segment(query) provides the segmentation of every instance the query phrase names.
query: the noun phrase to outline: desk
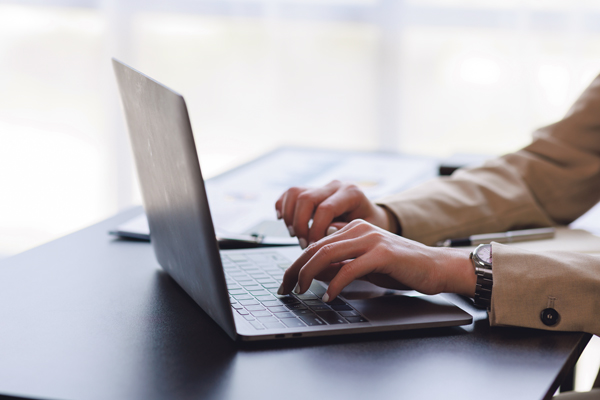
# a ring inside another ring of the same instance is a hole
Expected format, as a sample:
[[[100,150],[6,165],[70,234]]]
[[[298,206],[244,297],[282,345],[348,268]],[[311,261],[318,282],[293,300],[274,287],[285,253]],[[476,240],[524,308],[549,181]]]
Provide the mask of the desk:
[[[143,212],[139,207],[124,212],[93,226],[3,261],[0,265],[0,393],[35,398],[76,399],[295,399],[391,399],[482,399],[538,399],[551,397],[567,372],[574,364],[591,336],[583,333],[560,333],[514,328],[489,328],[486,313],[477,310],[458,296],[448,295],[449,299],[475,316],[471,326],[368,335],[240,345],[232,342],[220,329],[157,265],[149,243],[121,241],[108,236],[106,231]]]

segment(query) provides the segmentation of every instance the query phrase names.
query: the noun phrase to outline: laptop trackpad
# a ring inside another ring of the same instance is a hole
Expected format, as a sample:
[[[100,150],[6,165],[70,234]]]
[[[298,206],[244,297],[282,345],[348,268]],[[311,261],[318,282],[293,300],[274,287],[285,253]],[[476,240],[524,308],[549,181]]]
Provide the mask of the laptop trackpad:
[[[343,290],[341,294],[349,303],[373,323],[392,324],[400,323],[417,324],[462,320],[466,323],[470,322],[471,316],[456,306],[450,303],[438,295],[430,296],[421,294],[415,291],[397,291],[380,288],[367,282],[361,281],[356,281]]]

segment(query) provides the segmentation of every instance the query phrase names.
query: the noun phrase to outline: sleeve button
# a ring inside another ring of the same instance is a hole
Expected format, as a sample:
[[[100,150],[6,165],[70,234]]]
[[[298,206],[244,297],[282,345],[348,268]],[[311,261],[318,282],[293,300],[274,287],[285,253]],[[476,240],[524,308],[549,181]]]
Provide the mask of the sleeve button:
[[[559,321],[560,320],[560,316],[559,314],[555,309],[551,308],[546,308],[541,312],[540,316],[542,323],[546,325],[547,326],[552,326],[556,325]]]

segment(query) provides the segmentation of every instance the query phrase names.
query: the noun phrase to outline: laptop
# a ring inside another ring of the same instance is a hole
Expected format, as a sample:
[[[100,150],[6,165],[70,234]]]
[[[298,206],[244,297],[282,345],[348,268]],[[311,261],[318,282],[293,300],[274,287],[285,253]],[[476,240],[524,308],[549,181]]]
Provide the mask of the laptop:
[[[366,282],[357,281],[346,288],[338,298],[329,303],[323,303],[320,298],[325,292],[326,284],[315,280],[305,294],[280,296],[276,294],[285,270],[303,251],[297,246],[236,250],[219,250],[193,134],[184,98],[176,92],[113,58],[113,66],[118,84],[141,188],[144,206],[152,236],[152,246],[158,263],[184,290],[233,340],[246,341],[265,340],[454,326],[472,323],[472,316],[439,296],[427,296],[412,292],[400,292],[379,288]]]

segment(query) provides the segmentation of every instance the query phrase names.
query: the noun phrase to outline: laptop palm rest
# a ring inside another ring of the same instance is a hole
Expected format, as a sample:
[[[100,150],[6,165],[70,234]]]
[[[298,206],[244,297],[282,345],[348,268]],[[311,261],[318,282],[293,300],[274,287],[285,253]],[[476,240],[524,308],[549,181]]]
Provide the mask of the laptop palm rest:
[[[341,294],[351,306],[355,308],[375,324],[406,324],[406,329],[437,327],[448,325],[457,325],[457,320],[461,320],[461,324],[468,324],[472,322],[472,316],[443,298],[439,295],[430,296],[420,294],[414,291],[396,291],[380,288],[370,283],[362,281],[355,281],[343,290]]]

